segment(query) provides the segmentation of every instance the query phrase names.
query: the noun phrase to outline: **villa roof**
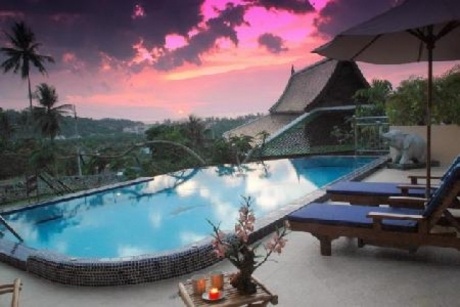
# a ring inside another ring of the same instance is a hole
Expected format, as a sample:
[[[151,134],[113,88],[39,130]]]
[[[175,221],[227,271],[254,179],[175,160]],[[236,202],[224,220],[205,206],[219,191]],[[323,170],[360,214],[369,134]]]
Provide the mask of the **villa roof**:
[[[264,131],[271,135],[278,131],[291,122],[299,115],[282,115],[268,114],[268,115],[261,117],[250,122],[228,131],[224,133],[224,137],[237,136],[245,135],[250,137],[256,138],[257,134]],[[258,142],[255,140],[256,144]]]
[[[317,142],[329,145],[329,137],[322,136],[311,138],[307,135],[317,135],[306,131],[312,129],[330,133],[332,126],[344,121],[346,116],[350,116],[349,111],[355,108],[355,102],[352,97],[357,90],[368,87],[369,85],[355,62],[349,61],[341,61],[330,59],[325,59],[296,72],[293,70],[286,86],[282,94],[275,104],[269,110],[269,115],[263,117],[224,133],[224,137],[247,135],[255,138],[253,144],[260,144],[261,139],[256,138],[257,134],[265,131],[270,135],[266,140],[264,154],[268,156],[276,156],[311,152],[313,143]],[[307,123],[313,121],[313,114],[316,119],[313,126]],[[334,115],[330,113],[341,114],[344,116]]]

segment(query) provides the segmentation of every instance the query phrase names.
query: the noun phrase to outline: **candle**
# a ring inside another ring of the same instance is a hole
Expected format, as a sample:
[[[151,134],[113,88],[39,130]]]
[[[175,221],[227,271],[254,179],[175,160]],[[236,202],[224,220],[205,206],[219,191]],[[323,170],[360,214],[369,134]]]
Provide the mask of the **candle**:
[[[218,289],[216,288],[211,288],[208,294],[208,296],[210,300],[214,300],[219,299],[220,295],[220,293]]]

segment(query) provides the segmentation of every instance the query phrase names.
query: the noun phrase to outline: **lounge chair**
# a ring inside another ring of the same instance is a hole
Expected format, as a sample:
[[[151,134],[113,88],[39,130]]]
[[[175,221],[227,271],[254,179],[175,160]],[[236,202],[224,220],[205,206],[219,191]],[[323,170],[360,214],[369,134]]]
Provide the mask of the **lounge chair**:
[[[11,307],[18,307],[19,305],[19,294],[22,286],[20,278],[16,278],[12,284],[6,284],[0,285],[0,295],[10,293],[12,293]]]
[[[448,209],[456,198],[460,191],[460,164],[457,164],[445,177],[441,185],[436,191],[423,209],[400,208],[388,207],[355,206],[330,203],[311,203],[291,213],[287,217],[293,231],[304,231],[310,233],[320,241],[321,255],[331,255],[331,240],[344,236],[358,239],[358,246],[366,244],[404,248],[415,251],[419,246],[428,245],[443,247],[450,247],[460,249],[460,239],[457,234],[460,233],[460,225]],[[449,223],[449,227],[439,225],[441,220]]]
[[[371,205],[390,204],[390,197],[400,196],[425,198],[426,186],[423,184],[419,184],[418,180],[427,177],[423,176],[412,175],[407,177],[409,177],[410,183],[376,182],[364,182],[346,181],[338,182],[326,188],[326,194],[330,200],[335,201],[347,202],[352,204]],[[442,182],[445,176],[454,166],[460,162],[460,156],[459,154],[442,177],[433,176],[430,178],[439,180]],[[436,190],[437,186],[432,186],[432,193]],[[411,208],[411,203],[407,202],[406,206]]]

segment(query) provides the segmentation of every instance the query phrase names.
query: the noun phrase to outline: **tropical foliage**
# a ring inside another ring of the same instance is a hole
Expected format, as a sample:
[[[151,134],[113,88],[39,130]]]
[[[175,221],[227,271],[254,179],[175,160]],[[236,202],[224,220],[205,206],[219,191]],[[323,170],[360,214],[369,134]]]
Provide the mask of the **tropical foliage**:
[[[361,89],[356,92],[353,97],[356,101],[360,103],[357,108],[355,115],[357,117],[376,116],[380,116],[385,115],[385,104],[388,99],[392,93],[393,89],[391,83],[386,80],[373,79],[369,88]]]
[[[426,125],[427,82],[424,78],[411,78],[402,82],[398,88],[391,94],[386,104],[386,111],[391,123],[395,125]],[[432,124],[460,124],[460,66],[457,66],[438,77],[434,79],[433,88],[432,111],[431,118]]]
[[[393,89],[390,82],[386,80],[373,80],[369,88],[358,90],[354,96],[355,100],[360,103],[355,113],[355,117],[387,115],[391,125],[426,125],[427,79],[420,77],[412,77],[406,80],[403,80],[397,88]],[[431,124],[460,124],[460,66],[456,66],[439,77],[434,79],[431,118]]]
[[[15,73],[20,72],[20,75],[23,80],[27,80],[28,84],[29,109],[32,113],[32,95],[30,75],[30,69],[32,65],[41,73],[46,75],[46,70],[44,64],[46,62],[54,63],[54,59],[48,55],[43,55],[39,53],[39,48],[42,44],[37,41],[34,33],[23,21],[14,23],[11,33],[5,33],[9,42],[9,46],[0,48],[0,50],[7,58],[0,66],[4,71],[4,73],[11,71]]]
[[[74,109],[72,104],[65,104],[57,106],[58,96],[55,88],[43,82],[42,84],[38,85],[35,93],[35,97],[39,103],[40,106],[34,109],[34,115],[35,121],[43,136],[49,137],[52,142],[56,136],[60,131],[60,123],[63,115]]]
[[[0,108],[0,148],[5,147],[7,147],[11,139],[15,129],[12,124],[10,118],[9,120],[8,114],[4,112],[2,108]]]
[[[460,66],[457,66],[447,72],[441,77],[435,80],[435,91],[434,116],[436,122],[447,124],[455,124],[460,125]]]
[[[391,123],[397,125],[422,125],[426,124],[425,120],[426,100],[426,83],[424,79],[417,77],[402,81],[400,85],[392,95],[388,99],[386,108],[387,114]]]
[[[206,129],[203,120],[192,115],[188,117],[188,121],[174,124],[165,123],[160,125],[155,125],[146,131],[146,137],[148,141],[166,141],[171,142],[150,142],[149,145],[152,156],[152,164],[158,170],[175,170],[202,166],[201,160],[205,160],[207,164],[217,164],[230,163],[237,164],[241,163],[252,148],[251,143],[251,138],[246,136],[237,137],[233,136],[228,139],[221,136],[215,137],[213,133],[209,133],[209,130],[213,129],[211,125]],[[196,159],[195,154],[201,157],[201,159]],[[192,151],[194,154],[187,154],[187,151]]]

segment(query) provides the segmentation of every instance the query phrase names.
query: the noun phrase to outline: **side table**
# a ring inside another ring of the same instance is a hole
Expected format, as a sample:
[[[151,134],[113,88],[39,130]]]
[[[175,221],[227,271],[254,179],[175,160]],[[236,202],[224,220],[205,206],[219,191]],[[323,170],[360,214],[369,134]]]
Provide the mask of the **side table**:
[[[249,295],[240,295],[235,288],[232,287],[229,281],[229,276],[227,273],[224,277],[224,286],[223,290],[225,297],[221,300],[213,302],[207,302],[199,295],[194,294],[191,281],[189,280],[183,283],[181,282],[178,284],[179,294],[186,306],[190,307],[201,306],[229,307],[248,306],[266,306],[270,303],[274,305],[278,305],[278,296],[266,288],[259,280],[252,276],[252,280],[256,283],[257,287],[256,293]],[[209,286],[209,279],[208,284]]]

